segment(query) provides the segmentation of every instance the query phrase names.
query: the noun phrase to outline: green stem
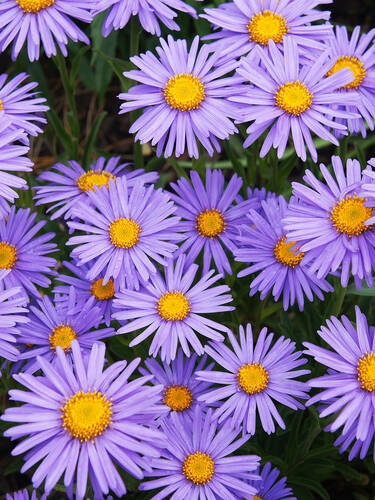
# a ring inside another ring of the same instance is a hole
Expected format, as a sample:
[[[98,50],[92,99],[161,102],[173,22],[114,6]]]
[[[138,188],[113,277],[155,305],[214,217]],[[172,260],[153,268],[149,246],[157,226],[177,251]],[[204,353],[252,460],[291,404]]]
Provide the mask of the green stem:
[[[345,297],[346,293],[346,288],[343,288],[340,283],[335,289],[335,301],[333,307],[333,315],[337,317],[340,315]]]

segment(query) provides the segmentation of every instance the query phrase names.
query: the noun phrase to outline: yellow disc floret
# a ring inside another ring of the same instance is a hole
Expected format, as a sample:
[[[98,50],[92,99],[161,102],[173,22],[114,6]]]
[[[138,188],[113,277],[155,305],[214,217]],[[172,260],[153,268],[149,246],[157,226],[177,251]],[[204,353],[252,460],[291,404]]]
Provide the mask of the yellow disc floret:
[[[77,338],[76,332],[68,325],[61,324],[55,327],[52,331],[52,335],[49,336],[49,340],[51,345],[51,349],[56,350],[56,347],[59,346],[66,351],[70,349],[72,340]]]
[[[186,478],[190,480],[195,484],[200,485],[208,483],[211,479],[214,473],[214,463],[211,457],[204,453],[200,452],[196,452],[188,455],[183,464],[182,471]]]
[[[348,90],[354,89],[358,89],[366,76],[367,72],[362,61],[355,57],[343,56],[338,58],[336,62],[326,75],[328,77],[345,68],[349,68],[352,72],[354,76],[354,80],[347,84],[342,87]]]
[[[370,392],[375,392],[375,354],[371,351],[370,353],[366,353],[359,361],[357,367],[358,380],[361,384],[362,389],[366,390]]]
[[[165,389],[164,399],[163,401],[171,410],[176,411],[182,411],[187,409],[190,407],[193,400],[192,395],[190,391],[187,386],[178,385],[174,385]]]
[[[91,170],[86,173],[82,174],[77,181],[78,186],[82,191],[86,192],[90,190],[94,190],[96,186],[100,188],[104,185],[108,187],[109,182],[110,178],[116,180],[116,177],[109,172],[98,169],[96,170]]]
[[[139,242],[139,235],[141,231],[140,227],[134,220],[126,218],[121,218],[115,220],[110,226],[109,232],[111,241],[115,247],[130,249]]]
[[[249,394],[256,394],[262,392],[268,385],[269,380],[269,376],[267,372],[264,367],[260,364],[256,363],[246,364],[241,367],[238,372],[237,377],[238,384],[243,391]]]
[[[250,40],[253,42],[258,43],[264,46],[268,44],[271,39],[276,43],[281,43],[288,31],[288,27],[285,18],[271,11],[267,10],[264,12],[254,15],[247,26],[250,36]]]
[[[305,84],[298,81],[293,82],[289,82],[283,85],[281,85],[275,95],[275,101],[277,106],[292,115],[299,116],[311,107],[313,99],[313,94],[308,89]]]
[[[13,245],[7,242],[0,242],[0,269],[12,269],[14,266],[16,262],[17,258],[17,254],[16,247]]]
[[[331,212],[331,219],[334,226],[338,232],[346,234],[350,237],[357,235],[357,236],[370,229],[373,225],[365,225],[365,222],[372,217],[373,211],[372,207],[366,207],[365,204],[366,199],[359,197],[355,195],[349,195],[345,198],[336,204]]]
[[[17,0],[17,2],[22,10],[26,13],[37,13],[41,10],[47,8],[51,6],[55,3],[55,0]]]
[[[89,392],[80,391],[73,395],[66,403],[62,409],[63,427],[69,431],[70,435],[83,441],[94,440],[94,438],[102,434],[107,428],[111,422],[112,410],[112,403],[102,393],[95,391]]]
[[[278,262],[293,268],[301,262],[304,256],[304,252],[298,252],[298,247],[291,249],[297,243],[295,242],[285,243],[287,237],[283,237],[278,239],[278,241],[274,249],[274,254]]]
[[[188,315],[190,311],[190,304],[188,300],[184,294],[178,291],[171,292],[167,292],[162,296],[158,302],[157,306],[158,312],[161,318],[167,321],[173,321],[184,320]]]
[[[225,224],[224,219],[220,211],[215,209],[207,209],[199,214],[196,220],[196,228],[202,236],[211,238],[215,237],[221,233],[225,231]]]
[[[103,286],[103,278],[101,278],[92,283],[92,284],[90,288],[90,293],[95,296],[96,299],[102,301],[112,299],[115,293],[114,285],[114,282],[112,278],[108,281],[106,285]]]
[[[0,111],[4,109],[3,107],[3,103],[1,99],[0,100]]]
[[[172,109],[176,109],[180,111],[191,111],[198,108],[205,97],[205,89],[204,85],[199,78],[189,74],[182,73],[182,74],[171,77],[163,91],[164,97],[166,101]]]

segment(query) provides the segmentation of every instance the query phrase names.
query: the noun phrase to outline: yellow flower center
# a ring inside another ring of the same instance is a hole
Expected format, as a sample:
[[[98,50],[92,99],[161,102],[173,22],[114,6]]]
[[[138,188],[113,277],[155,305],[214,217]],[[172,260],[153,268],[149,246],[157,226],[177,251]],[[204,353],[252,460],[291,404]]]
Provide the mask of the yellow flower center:
[[[169,80],[163,91],[164,97],[166,101],[172,109],[177,109],[180,111],[190,111],[198,108],[205,97],[205,89],[204,84],[200,81],[198,77],[195,77],[191,74],[182,73],[171,78]]]
[[[90,288],[90,293],[95,296],[96,299],[102,301],[112,299],[115,293],[114,285],[114,282],[112,278],[109,280],[105,286],[103,286],[103,278],[101,278],[94,282],[93,282]]]
[[[14,266],[16,262],[17,258],[17,254],[16,247],[13,245],[6,242],[0,242],[0,269],[12,269]]]
[[[299,116],[311,107],[313,99],[313,95],[303,83],[301,83],[297,80],[296,82],[289,82],[279,87],[279,88],[275,95],[275,99],[276,105],[290,114],[295,116]]]
[[[86,192],[90,190],[94,190],[97,185],[100,189],[104,185],[108,188],[109,180],[112,179],[116,180],[116,177],[109,172],[99,170],[91,170],[83,174],[78,178],[77,182],[78,186],[82,191]]]
[[[211,457],[204,453],[196,452],[188,455],[184,462],[182,470],[186,478],[190,480],[195,484],[200,485],[208,483],[211,479],[214,473],[214,463]]]
[[[268,10],[261,13],[254,15],[247,26],[250,36],[250,40],[265,46],[268,44],[271,39],[276,43],[281,43],[288,31],[288,27],[285,18]]]
[[[326,75],[327,77],[332,75],[337,72],[345,68],[349,68],[353,73],[355,78],[352,82],[347,84],[342,87],[348,90],[353,89],[358,89],[362,83],[367,73],[367,72],[362,61],[355,57],[343,56],[338,58],[336,62]]]
[[[0,111],[4,109],[3,106],[2,100],[0,98]]]
[[[157,306],[158,312],[161,318],[167,321],[174,321],[181,320],[185,319],[188,315],[190,311],[190,304],[188,300],[183,293],[176,291],[171,292],[166,292],[160,299]]]
[[[357,367],[358,381],[361,382],[361,388],[371,392],[375,391],[375,355],[372,351],[362,357],[359,361]]]
[[[237,376],[237,380],[240,387],[243,391],[249,394],[256,394],[263,391],[268,385],[269,380],[269,376],[267,372],[264,367],[260,364],[256,363],[252,363],[251,365],[247,364],[243,365],[239,370]]]
[[[365,206],[365,199],[354,195],[349,195],[344,199],[336,204],[331,212],[331,219],[333,224],[337,231],[346,234],[350,237],[356,235],[358,236],[372,227],[372,225],[365,225],[365,222],[372,217],[373,209]]]
[[[197,220],[196,228],[202,236],[212,238],[225,231],[225,224],[224,219],[219,210],[213,209],[206,209],[205,211],[200,213],[196,220]]]
[[[138,243],[139,239],[139,234],[141,230],[140,226],[136,222],[131,219],[124,218],[120,218],[111,223],[109,231],[111,240],[114,246],[127,249],[131,248]]]
[[[171,410],[176,411],[182,411],[188,409],[191,405],[193,399],[190,391],[187,386],[175,385],[171,387],[166,388],[163,403],[169,406]]]
[[[295,241],[287,244],[285,242],[286,237],[279,238],[274,250],[274,254],[278,262],[293,268],[301,262],[304,256],[303,252],[296,253],[299,247],[295,248],[292,251],[291,249],[296,243]]]
[[[262,498],[257,495],[256,494],[253,498],[253,500],[262,500]]]
[[[103,433],[111,422],[112,410],[112,403],[106,397],[96,390],[92,392],[86,392],[80,391],[71,397],[62,409],[63,427],[69,431],[70,435],[83,441],[92,440]]]
[[[49,7],[53,5],[55,1],[56,0],[17,0],[17,2],[22,10],[26,13],[37,13],[41,10]]]
[[[68,325],[61,324],[56,327],[52,330],[52,335],[49,336],[49,340],[51,345],[51,349],[56,350],[56,347],[59,346],[66,351],[70,348],[72,340],[77,338],[76,332]]]

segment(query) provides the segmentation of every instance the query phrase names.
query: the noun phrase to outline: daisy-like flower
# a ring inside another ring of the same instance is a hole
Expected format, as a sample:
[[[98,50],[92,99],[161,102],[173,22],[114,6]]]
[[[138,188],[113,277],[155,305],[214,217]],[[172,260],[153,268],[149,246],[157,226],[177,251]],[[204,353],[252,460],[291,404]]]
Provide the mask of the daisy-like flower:
[[[233,2],[225,3],[216,8],[207,8],[201,16],[211,22],[218,31],[205,37],[207,39],[218,39],[210,45],[213,50],[219,52],[225,59],[238,57],[247,54],[255,47],[267,48],[270,40],[281,46],[284,41],[291,38],[301,47],[303,55],[309,58],[318,51],[326,50],[326,42],[332,35],[332,27],[328,24],[312,24],[316,21],[328,20],[331,12],[318,10],[314,8],[320,4],[330,4],[334,0],[260,0],[242,1],[236,0]]]
[[[325,375],[309,380],[308,384],[312,387],[322,389],[319,393],[312,397],[306,404],[308,406],[321,401],[324,405],[320,412],[321,419],[332,414],[334,419],[330,425],[329,430],[335,433],[341,426],[343,437],[352,432],[356,439],[365,442],[374,432],[374,406],[375,376],[375,328],[368,326],[365,316],[356,305],[356,326],[345,316],[341,316],[341,321],[333,315],[327,322],[327,326],[322,326],[318,334],[333,350],[326,349],[307,342],[303,344],[307,349],[305,353],[313,357],[319,363],[327,367],[328,371]]]
[[[346,452],[351,447],[348,457],[349,462],[355,458],[355,457],[359,456],[360,459],[364,459],[368,452],[371,445],[373,445],[373,460],[375,463],[375,447],[374,442],[375,426],[372,420],[368,428],[367,437],[363,440],[356,437],[357,427],[355,422],[350,429],[346,433],[339,436],[334,443],[334,445],[339,447],[339,452],[342,453]],[[331,428],[331,424],[324,430],[334,432]]]
[[[204,186],[201,179],[196,171],[190,172],[191,183],[185,178],[179,179],[177,183],[170,184],[177,195],[170,195],[178,206],[176,213],[182,219],[179,226],[184,233],[185,242],[180,246],[178,253],[187,253],[186,266],[192,264],[203,249],[204,253],[203,273],[207,273],[211,266],[212,257],[219,272],[232,274],[232,269],[223,247],[232,252],[236,249],[235,240],[238,229],[238,225],[246,222],[246,215],[251,207],[256,207],[258,203],[251,201],[243,201],[236,204],[234,202],[242,185],[242,180],[235,173],[224,189],[224,177],[221,171],[206,169],[206,186]]]
[[[62,216],[66,219],[71,218],[71,210],[79,201],[88,204],[90,201],[87,195],[88,191],[94,191],[96,187],[108,186],[110,179],[116,180],[117,177],[126,176],[130,186],[138,179],[145,183],[154,183],[158,178],[158,174],[154,172],[145,173],[143,169],[139,169],[132,171],[127,169],[129,163],[119,164],[120,158],[114,157],[108,160],[100,156],[95,163],[90,166],[90,170],[86,171],[75,161],[71,161],[66,164],[56,163],[50,171],[44,172],[38,177],[38,181],[46,181],[48,185],[39,185],[32,188],[37,192],[33,199],[36,201],[35,205],[39,205],[52,203],[52,206],[46,212],[56,211],[50,216],[52,220]]]
[[[112,328],[97,329],[97,325],[101,323],[103,318],[101,310],[95,304],[93,299],[88,301],[79,300],[73,285],[65,302],[54,302],[47,296],[37,301],[37,305],[30,306],[29,321],[27,325],[19,327],[18,343],[28,347],[19,356],[20,360],[29,360],[25,368],[29,372],[34,372],[39,366],[36,357],[41,355],[48,361],[55,361],[57,346],[61,347],[66,353],[70,353],[72,341],[77,340],[83,352],[87,352],[92,346],[95,341],[115,335],[116,331]]]
[[[188,342],[198,355],[204,355],[204,350],[197,334],[221,342],[225,339],[220,332],[226,333],[230,331],[227,327],[202,315],[208,313],[216,313],[230,311],[235,307],[224,305],[232,301],[229,287],[225,285],[211,286],[223,276],[214,274],[213,269],[204,275],[200,280],[193,284],[199,265],[193,264],[185,268],[185,255],[181,255],[175,263],[170,260],[165,268],[165,279],[158,273],[151,276],[150,283],[139,291],[122,290],[116,295],[114,306],[121,310],[112,316],[117,320],[130,320],[127,324],[119,329],[118,333],[129,333],[145,327],[147,328],[129,343],[130,347],[138,344],[153,334],[153,339],[148,353],[155,357],[159,351],[162,360],[168,362],[176,357],[178,343],[180,344],[186,356],[191,357]]]
[[[28,491],[25,489],[13,493],[11,494],[6,494],[6,500],[38,500],[38,498],[35,490],[32,491],[31,498],[29,495]],[[40,496],[40,500],[45,500],[46,496],[44,495]]]
[[[253,496],[254,500],[298,500],[293,495],[292,489],[286,486],[286,476],[279,479],[280,471],[276,468],[272,468],[271,463],[267,462],[260,472],[261,480],[259,481],[251,481],[250,483],[253,487],[258,489],[256,496]]]
[[[0,289],[8,289],[15,286],[21,287],[24,300],[29,301],[28,294],[39,297],[40,293],[35,285],[48,288],[51,282],[46,275],[54,275],[55,273],[52,268],[56,266],[56,260],[45,255],[57,251],[56,243],[48,243],[56,234],[50,233],[35,236],[48,221],[40,221],[35,223],[36,214],[31,214],[29,209],[17,209],[13,205],[7,217],[0,221]]]
[[[375,106],[375,82],[374,78],[375,68],[375,51],[373,42],[375,35],[375,28],[366,34],[361,34],[360,26],[356,26],[353,31],[350,39],[345,26],[336,26],[335,36],[332,37],[329,42],[332,46],[331,59],[332,66],[327,73],[327,76],[331,75],[344,68],[349,68],[354,75],[354,80],[343,86],[340,90],[342,100],[340,108],[349,112],[353,112],[358,111],[361,116],[357,118],[338,118],[337,121],[347,124],[349,131],[354,134],[360,133],[366,137],[366,123],[370,130],[374,130]],[[348,93],[358,97],[358,102],[355,107],[345,105]],[[336,134],[340,136],[339,130]]]
[[[145,376],[151,374],[154,376],[152,383],[157,384],[161,384],[164,388],[162,396],[162,401],[170,410],[170,412],[191,413],[197,404],[199,404],[197,400],[198,396],[208,389],[209,384],[195,380],[195,371],[206,369],[212,369],[213,363],[206,366],[207,356],[205,355],[197,362],[198,357],[195,353],[189,359],[184,359],[184,355],[182,349],[178,349],[177,357],[169,364],[163,363],[162,367],[155,359],[150,358],[145,361],[147,369],[141,368],[138,370]]]
[[[151,141],[153,146],[157,145],[157,155],[168,157],[174,154],[178,157],[186,151],[190,157],[199,158],[198,143],[202,145],[212,157],[215,149],[220,152],[220,147],[217,139],[226,139],[237,130],[231,118],[240,118],[239,107],[228,100],[228,96],[240,93],[242,89],[238,76],[225,76],[237,66],[237,61],[232,61],[215,67],[218,55],[209,55],[209,49],[207,45],[199,49],[199,36],[195,37],[189,51],[185,40],[175,40],[169,35],[167,41],[160,39],[161,47],[157,47],[158,59],[150,51],[130,59],[140,69],[123,73],[126,77],[142,83],[131,88],[129,92],[120,94],[119,98],[125,101],[121,106],[120,114],[144,107],[143,113],[130,128],[130,133],[136,133],[135,139],[143,143]]]
[[[285,311],[297,301],[300,310],[303,311],[305,296],[309,301],[313,301],[315,296],[322,300],[323,296],[322,290],[326,292],[332,292],[333,288],[325,279],[317,277],[309,271],[309,267],[305,263],[305,254],[299,250],[299,242],[295,241],[287,242],[285,231],[282,224],[282,219],[286,215],[288,204],[282,196],[278,198],[270,198],[266,201],[261,201],[262,213],[251,209],[248,218],[248,224],[239,228],[238,243],[240,247],[234,253],[236,261],[252,264],[238,273],[238,278],[259,272],[250,284],[250,297],[260,291],[260,299],[264,300],[271,290],[275,301],[278,301],[281,295],[283,296],[283,306]]]
[[[26,403],[20,406],[6,409],[1,419],[10,422],[22,423],[7,430],[4,435],[14,439],[25,437],[13,450],[12,454],[17,456],[26,452],[25,463],[20,471],[24,472],[40,462],[32,477],[33,487],[38,488],[45,479],[44,489],[48,496],[63,474],[68,497],[73,499],[73,482],[76,477],[76,500],[86,498],[88,478],[94,490],[94,498],[100,498],[112,489],[119,498],[126,494],[126,488],[115,464],[121,467],[138,479],[143,479],[143,469],[150,469],[148,463],[151,457],[158,457],[160,453],[158,448],[164,444],[163,434],[155,429],[154,420],[165,408],[158,404],[162,387],[145,385],[152,377],[143,377],[128,381],[140,362],[139,358],[132,361],[127,367],[127,361],[118,361],[105,370],[105,346],[101,343],[95,343],[88,358],[83,357],[77,341],[72,341],[72,364],[66,357],[62,348],[57,348],[57,361],[53,366],[42,357],[38,358],[43,375],[36,377],[29,374],[18,374],[13,377],[30,391],[18,390],[9,391],[10,400]]]
[[[161,500],[165,498],[205,500],[236,500],[247,495],[253,495],[257,493],[257,488],[250,485],[249,481],[260,479],[257,470],[260,458],[255,455],[230,455],[248,440],[248,436],[236,439],[240,429],[233,430],[226,424],[218,428],[217,420],[212,419],[211,409],[205,415],[199,406],[196,406],[192,420],[185,414],[172,413],[170,419],[165,419],[162,423],[162,427],[167,439],[167,445],[160,459],[151,459],[150,464],[154,471],[145,473],[146,477],[161,477],[141,484],[139,489],[146,491],[158,488],[163,488],[160,492],[153,496],[151,500]]]
[[[172,216],[176,209],[168,194],[160,189],[155,190],[153,186],[146,187],[141,181],[129,184],[125,176],[116,180],[110,179],[108,186],[87,192],[91,204],[80,202],[72,208],[72,215],[84,221],[83,223],[73,221],[68,223],[70,228],[85,231],[86,235],[72,236],[66,245],[79,245],[72,251],[72,256],[77,257],[80,264],[90,263],[91,268],[87,276],[91,281],[103,275],[102,285],[106,285],[112,277],[120,288],[139,288],[139,281],[147,282],[157,270],[152,260],[164,265],[164,258],[171,257],[177,246],[172,242],[180,240],[177,226],[179,218]]]
[[[213,417],[219,419],[219,424],[228,420],[233,428],[238,429],[243,425],[243,430],[251,435],[255,434],[256,428],[257,412],[264,430],[268,434],[275,432],[275,422],[284,430],[285,424],[273,401],[274,400],[294,410],[305,408],[296,398],[307,399],[308,385],[303,382],[292,379],[310,373],[308,369],[294,370],[308,361],[300,357],[302,353],[295,350],[295,343],[280,336],[270,349],[274,334],[267,334],[267,328],[263,328],[260,333],[255,345],[251,325],[247,324],[245,331],[241,325],[239,331],[239,343],[231,331],[228,336],[233,349],[222,344],[211,342],[205,349],[208,355],[219,365],[225,368],[226,372],[207,370],[197,372],[196,379],[225,386],[217,389],[211,389],[206,393],[197,398],[207,404],[225,400],[214,412]]]
[[[99,0],[95,8],[95,12],[98,13],[108,9],[108,11],[103,26],[102,32],[105,37],[113,30],[123,29],[129,21],[130,17],[137,15],[142,26],[146,31],[154,35],[160,36],[161,32],[159,21],[163,24],[170,30],[180,30],[179,26],[174,20],[177,15],[176,11],[184,12],[196,18],[197,17],[195,9],[182,0]]]
[[[13,42],[12,53],[12,60],[16,59],[25,42],[27,43],[28,58],[32,61],[39,59],[41,43],[48,58],[56,54],[56,44],[64,55],[68,56],[66,46],[70,38],[73,42],[81,41],[88,44],[89,40],[85,34],[70,18],[85,22],[91,22],[92,18],[90,11],[97,4],[96,0],[5,0],[0,3],[0,24],[2,28],[0,34],[0,52],[4,52],[7,47]]]
[[[42,113],[49,110],[49,106],[45,105],[46,99],[41,97],[37,97],[37,92],[30,92],[38,85],[35,81],[19,87],[22,82],[30,75],[22,73],[7,82],[8,76],[7,74],[0,75],[0,125],[10,126],[13,129],[21,129],[27,133],[35,136],[42,131],[38,123],[46,124],[46,120],[42,115]]]
[[[344,118],[360,116],[344,110],[336,109],[334,105],[343,103],[343,98],[338,89],[354,81],[353,73],[347,67],[327,77],[325,76],[332,65],[328,50],[322,53],[313,63],[301,66],[298,46],[291,37],[284,41],[282,53],[270,39],[268,53],[257,47],[247,56],[241,59],[237,72],[247,82],[252,82],[246,93],[239,96],[234,95],[228,99],[242,104],[242,122],[253,122],[247,129],[248,136],[244,143],[244,147],[250,146],[268,129],[270,129],[261,149],[260,156],[265,156],[272,146],[276,148],[279,159],[283,156],[291,132],[296,153],[302,160],[306,161],[306,145],[314,161],[317,161],[317,151],[311,136],[311,132],[324,139],[338,145],[338,140],[329,129],[340,130],[345,136],[347,132],[346,125],[339,123],[330,118],[340,117]],[[349,105],[356,105],[358,99],[356,95],[347,94],[344,101]]]
[[[358,160],[348,159],[345,172],[341,159],[333,155],[332,160],[334,178],[324,163],[319,166],[324,182],[317,179],[311,171],[306,170],[304,180],[309,186],[293,182],[293,192],[299,203],[290,204],[286,216],[283,221],[288,241],[298,241],[300,245],[299,250],[305,253],[305,258],[309,263],[311,272],[317,272],[318,278],[325,277],[330,271],[334,272],[341,269],[341,285],[347,287],[350,273],[354,276],[357,287],[360,287],[364,278],[371,288],[373,282],[372,271],[375,265],[375,233],[374,226],[369,223],[373,214],[373,209],[366,206],[366,198],[360,194],[364,178],[361,171],[361,166]]]

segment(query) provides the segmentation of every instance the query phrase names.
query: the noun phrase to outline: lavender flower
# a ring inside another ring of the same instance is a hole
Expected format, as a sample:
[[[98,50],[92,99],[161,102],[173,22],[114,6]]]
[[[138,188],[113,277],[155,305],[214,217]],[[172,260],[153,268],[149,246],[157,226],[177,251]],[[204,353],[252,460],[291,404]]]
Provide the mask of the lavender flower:
[[[5,500],[38,500],[38,497],[36,496],[36,492],[37,491],[33,490],[30,498],[28,491],[25,489],[19,491],[12,494],[6,494]],[[45,500],[47,496],[43,495],[40,498],[40,500]]]
[[[250,485],[256,488],[259,488],[257,494],[254,498],[254,500],[298,500],[293,495],[291,488],[286,487],[286,476],[278,480],[280,472],[277,468],[270,468],[273,466],[268,461],[260,472],[261,477],[261,481],[251,481]]]

